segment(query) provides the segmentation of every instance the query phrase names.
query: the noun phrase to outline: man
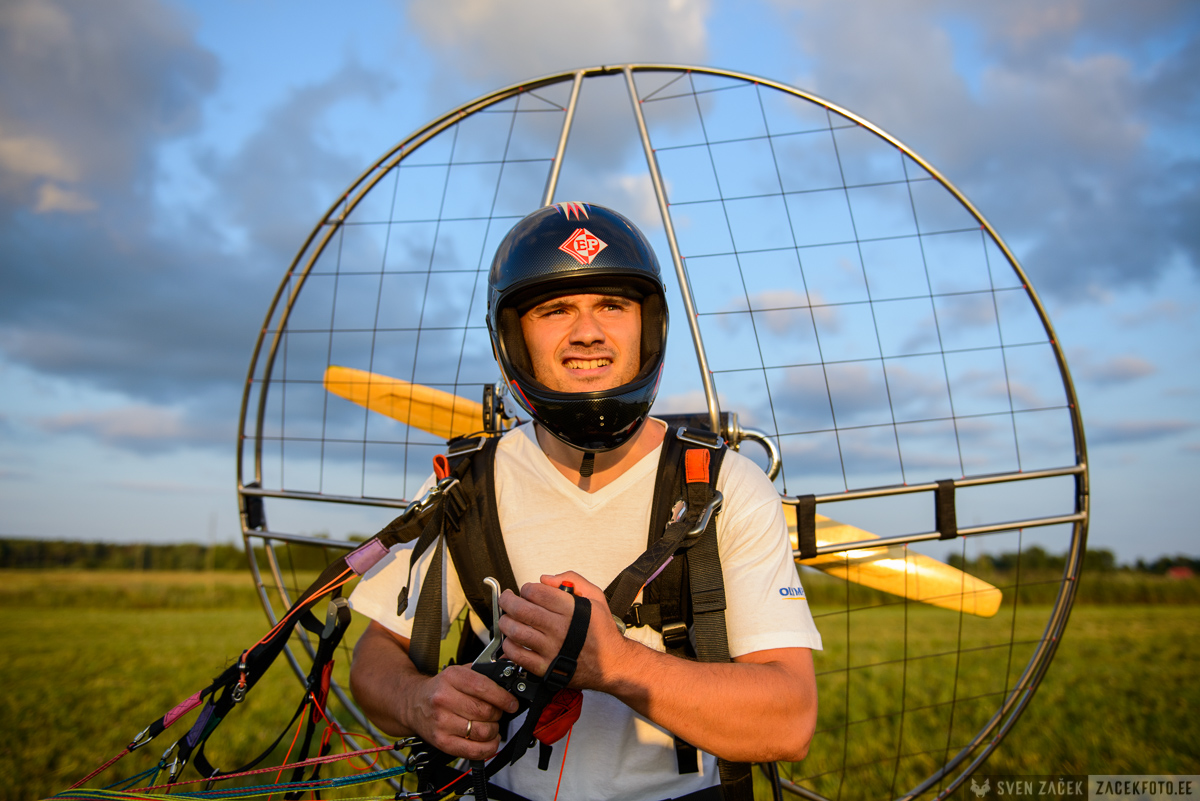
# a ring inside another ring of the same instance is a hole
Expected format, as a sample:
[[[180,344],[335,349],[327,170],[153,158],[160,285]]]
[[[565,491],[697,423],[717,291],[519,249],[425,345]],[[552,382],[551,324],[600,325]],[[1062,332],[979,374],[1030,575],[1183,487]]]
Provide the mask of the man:
[[[518,223],[501,244],[490,271],[488,321],[496,356],[513,396],[534,419],[503,437],[495,453],[495,483],[503,541],[521,593],[501,596],[504,656],[540,676],[560,651],[576,602],[558,587],[567,581],[592,602],[590,626],[571,686],[585,691],[581,717],[573,728],[568,759],[557,750],[553,770],[539,770],[535,759],[524,758],[496,776],[495,782],[528,798],[605,799],[720,798],[715,756],[738,762],[802,759],[814,730],[817,704],[810,649],[821,645],[805,601],[781,589],[799,586],[778,494],[757,466],[735,453],[725,453],[716,487],[725,496],[716,531],[728,608],[725,612],[731,663],[702,663],[667,655],[660,634],[647,626],[619,631],[601,589],[645,550],[664,424],[647,416],[661,376],[668,314],[658,264],[645,238],[627,219],[601,206],[570,203],[541,209]],[[396,615],[396,592],[409,581],[406,550],[375,566],[352,596],[351,606],[374,619],[356,647],[350,685],[366,714],[390,736],[416,735],[451,755],[485,760],[500,748],[500,717],[517,709],[516,699],[468,666],[452,666],[433,676],[421,675],[408,657],[413,610]],[[444,629],[465,604],[453,567],[447,560]],[[676,736],[703,751],[699,772],[681,773],[674,745]],[[416,597],[433,549],[413,569],[411,597]]]

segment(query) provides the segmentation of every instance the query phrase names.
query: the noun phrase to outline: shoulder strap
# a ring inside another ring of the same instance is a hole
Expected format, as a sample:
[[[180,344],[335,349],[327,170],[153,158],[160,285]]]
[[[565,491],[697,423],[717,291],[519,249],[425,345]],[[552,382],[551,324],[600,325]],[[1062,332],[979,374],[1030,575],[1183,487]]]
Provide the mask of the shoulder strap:
[[[458,525],[446,527],[446,541],[464,593],[473,611],[489,627],[492,620],[491,597],[482,580],[490,576],[498,580],[502,590],[507,589],[517,592],[518,588],[501,532],[495,488],[495,460],[499,437],[486,437],[474,448],[475,440],[468,441],[472,447],[464,447],[452,442],[448,455],[452,472],[458,476],[469,501]]]
[[[445,466],[448,474],[458,480],[458,501],[449,514],[440,505],[410,557],[413,563],[430,544],[436,543],[436,548],[419,597],[410,645],[409,656],[420,671],[430,676],[437,672],[442,634],[443,582],[442,567],[444,548],[448,549],[465,595],[471,607],[485,624],[492,619],[490,595],[485,594],[483,578],[495,577],[504,589],[517,589],[500,530],[495,492],[494,465],[498,437],[454,439],[449,444]]]
[[[667,564],[661,574],[647,586],[643,595],[645,606],[652,610],[657,606],[657,616],[667,650],[683,657],[689,643],[687,623],[691,622],[696,659],[708,662],[725,662],[730,660],[725,619],[726,600],[716,533],[716,514],[709,519],[698,541]],[[681,429],[669,432],[664,444],[648,538],[651,544],[664,535],[675,498],[686,500],[690,511],[705,508],[713,499],[726,445],[709,433]],[[718,759],[723,798],[729,801],[749,801],[754,797],[750,765]],[[680,773],[695,772],[698,768],[696,748],[677,737],[675,745]]]
[[[645,588],[642,605],[625,617],[628,625],[650,625],[662,633],[665,647],[673,655],[705,661],[728,661],[727,651],[722,660],[719,643],[724,641],[724,590],[716,544],[714,514],[699,541],[687,543],[687,549],[666,565],[659,576]],[[669,431],[665,440],[654,497],[648,541],[652,545],[664,535],[675,501],[685,500],[692,518],[712,500],[726,446],[708,432],[681,428]],[[716,650],[708,660],[692,650],[687,628],[693,625],[697,592],[702,595],[701,605],[707,617],[701,628],[707,633],[703,640],[707,655],[710,642]],[[701,559],[697,575],[701,578],[701,587],[692,587],[694,554],[699,547]]]
[[[485,589],[484,578],[496,577],[502,590],[517,591],[517,583],[504,545],[496,496],[496,449],[499,444],[498,435],[469,438],[451,440],[446,456],[446,470],[458,480],[457,504],[453,514],[437,514],[413,550],[414,563],[429,545],[437,541],[437,547],[417,604],[409,655],[418,669],[427,674],[437,673],[442,631],[442,574],[443,548],[448,548],[464,594],[473,611],[486,626],[492,623],[492,597]]]

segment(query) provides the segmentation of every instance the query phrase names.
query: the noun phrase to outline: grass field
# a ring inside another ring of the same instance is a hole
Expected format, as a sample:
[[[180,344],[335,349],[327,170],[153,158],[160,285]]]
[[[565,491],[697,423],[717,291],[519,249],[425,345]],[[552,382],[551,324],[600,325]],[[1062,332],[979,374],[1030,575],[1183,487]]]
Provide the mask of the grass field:
[[[0,755],[0,799],[34,799],[59,791],[120,750],[144,726],[209,681],[267,628],[244,574],[48,572],[0,572],[0,604],[8,622],[0,631],[0,724],[6,736]],[[1199,661],[1194,645],[1200,632],[1200,606],[1189,604],[1077,605],[1056,658],[1028,710],[981,770],[992,774],[1149,773],[1200,773],[1200,729],[1193,711],[1200,708]],[[881,798],[913,776],[920,776],[934,755],[895,761],[897,722],[887,714],[898,694],[894,668],[848,674],[837,669],[853,645],[861,662],[865,642],[883,658],[905,648],[889,620],[905,613],[902,607],[879,610],[870,636],[856,640],[839,636],[840,621],[821,618],[827,649],[817,659],[821,673],[821,731],[798,775],[811,777],[806,783],[831,796],[838,791],[836,767],[891,755],[893,760],[842,788],[841,798]],[[215,764],[229,766],[256,754],[276,737],[298,702],[298,684],[282,663],[219,730],[209,754]],[[108,781],[147,768],[180,733],[173,730],[118,764]],[[927,727],[930,737],[945,736],[944,720],[917,712],[905,716],[905,753]],[[934,640],[937,610],[908,609],[909,653],[925,625]],[[1002,688],[1012,668],[980,659],[975,671],[993,670]],[[849,749],[839,733],[846,722],[863,721]],[[967,727],[974,725],[968,706],[957,713]]]

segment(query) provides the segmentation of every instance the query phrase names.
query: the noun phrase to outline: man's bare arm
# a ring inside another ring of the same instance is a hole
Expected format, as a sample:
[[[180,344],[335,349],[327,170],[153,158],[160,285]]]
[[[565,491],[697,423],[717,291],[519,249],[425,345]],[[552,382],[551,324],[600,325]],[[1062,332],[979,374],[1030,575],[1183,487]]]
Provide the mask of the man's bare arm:
[[[809,648],[791,648],[761,651],[739,657],[732,663],[697,663],[663,654],[622,636],[611,619],[602,591],[575,573],[567,573],[523,586],[521,597],[506,592],[502,599],[501,627],[507,638],[504,648],[507,657],[538,674],[542,673],[560,649],[575,601],[556,588],[563,579],[573,580],[577,591],[593,600],[592,621],[572,686],[602,691],[617,697],[640,714],[705,751],[733,761],[795,761],[805,757],[816,725],[817,701],[815,679]]]
[[[491,680],[465,666],[451,666],[432,677],[421,674],[408,656],[409,641],[373,621],[356,644],[351,667],[350,685],[353,695],[369,719],[384,732],[395,737],[416,735],[447,754],[485,760],[497,752],[500,744],[498,722],[503,711],[516,711],[516,699]]]

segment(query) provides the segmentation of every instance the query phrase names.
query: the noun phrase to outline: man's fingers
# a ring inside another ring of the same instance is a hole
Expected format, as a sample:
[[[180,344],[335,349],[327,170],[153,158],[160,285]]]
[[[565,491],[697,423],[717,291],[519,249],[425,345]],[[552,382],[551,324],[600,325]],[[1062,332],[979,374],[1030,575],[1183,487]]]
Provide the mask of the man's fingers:
[[[561,636],[556,637],[550,632],[544,631],[506,616],[501,619],[500,627],[505,636],[503,647],[504,654],[521,666],[530,667],[524,658],[531,653],[551,656],[557,653],[558,645],[561,641]]]
[[[516,712],[517,700],[496,682],[466,666],[449,666],[439,676],[444,677],[436,692],[445,693],[437,699],[439,708],[458,714],[467,719],[493,721],[498,721],[503,711]]]
[[[558,589],[565,583],[570,583],[573,587],[574,594],[586,597],[593,601],[604,600],[607,604],[607,600],[602,589],[574,571],[567,571],[563,573],[552,575],[543,575],[540,579],[541,584]]]
[[[488,759],[499,750],[500,742],[498,727],[494,724],[486,724],[474,723],[472,729],[470,738],[464,737],[467,721],[459,717],[452,727],[439,727],[429,741],[438,749],[453,756],[474,759]],[[485,726],[491,727],[491,734],[485,740],[479,730]],[[456,729],[459,733],[455,733],[451,729]]]
[[[573,602],[565,592],[539,584],[530,583],[523,586],[520,596],[507,591],[501,597],[501,606],[505,613],[505,617],[510,617],[522,623],[544,630],[551,624],[556,614],[569,614],[573,606]]]
[[[468,756],[472,758],[488,758],[498,750],[500,742],[500,728],[498,723],[456,717],[439,728],[439,732],[444,738],[444,743],[450,744],[453,750],[434,743],[442,750],[461,756]]]
[[[499,747],[499,721],[504,711],[516,711],[517,700],[492,680],[464,666],[450,666],[430,680],[424,699],[422,714],[425,725],[420,733],[427,741],[448,754],[475,759],[486,759],[495,754]]]

